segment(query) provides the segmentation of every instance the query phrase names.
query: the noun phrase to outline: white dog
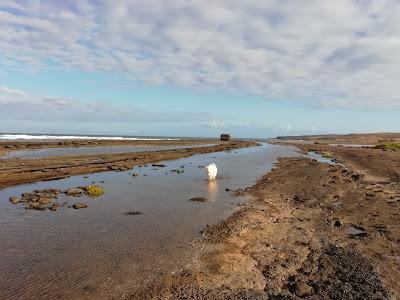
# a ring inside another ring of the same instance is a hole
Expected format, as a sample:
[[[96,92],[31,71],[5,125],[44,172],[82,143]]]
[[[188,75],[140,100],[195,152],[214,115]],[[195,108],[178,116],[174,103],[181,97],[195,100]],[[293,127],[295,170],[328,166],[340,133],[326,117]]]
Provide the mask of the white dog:
[[[214,180],[216,178],[217,174],[217,166],[213,163],[205,167],[205,170],[209,180]]]

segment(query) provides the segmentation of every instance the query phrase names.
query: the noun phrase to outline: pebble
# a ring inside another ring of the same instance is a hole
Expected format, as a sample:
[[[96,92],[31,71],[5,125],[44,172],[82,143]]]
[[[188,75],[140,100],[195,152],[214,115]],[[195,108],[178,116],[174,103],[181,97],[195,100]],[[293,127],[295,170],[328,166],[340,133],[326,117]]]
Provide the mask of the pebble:
[[[71,196],[78,197],[82,195],[83,194],[83,190],[79,188],[73,187],[74,188],[70,188],[65,191],[65,194]]]
[[[75,209],[87,208],[89,206],[85,203],[76,203],[71,206]]]

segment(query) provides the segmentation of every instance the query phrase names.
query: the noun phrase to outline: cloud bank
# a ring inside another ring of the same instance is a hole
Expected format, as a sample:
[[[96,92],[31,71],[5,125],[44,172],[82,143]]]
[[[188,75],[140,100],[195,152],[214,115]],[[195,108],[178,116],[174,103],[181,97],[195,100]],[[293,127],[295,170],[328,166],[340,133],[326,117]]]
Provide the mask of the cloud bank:
[[[43,121],[58,122],[66,121],[67,122],[128,122],[143,123],[150,122],[154,123],[211,124],[220,120],[223,116],[215,115],[205,112],[167,111],[149,111],[142,108],[126,105],[113,105],[105,102],[97,101],[83,101],[76,99],[61,97],[38,96],[32,95],[20,90],[14,89],[4,86],[0,86],[0,119],[5,120]]]
[[[2,0],[0,4],[0,63],[15,68],[38,70],[45,68],[74,68],[90,71],[109,71],[121,73],[133,80],[147,84],[162,84],[194,89],[216,89],[263,96],[267,99],[300,101],[320,106],[351,107],[400,107],[400,5],[398,1],[342,0],[328,1],[310,0],[288,1],[277,0],[263,1],[252,0],[246,1],[148,0],[144,1],[122,0],[38,1],[30,0],[22,1]]]

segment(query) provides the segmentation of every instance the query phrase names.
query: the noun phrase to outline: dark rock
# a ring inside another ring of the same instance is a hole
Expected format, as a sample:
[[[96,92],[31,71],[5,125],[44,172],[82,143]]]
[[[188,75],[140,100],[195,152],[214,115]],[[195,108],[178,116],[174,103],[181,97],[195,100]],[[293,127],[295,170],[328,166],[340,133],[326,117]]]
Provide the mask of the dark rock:
[[[203,202],[207,202],[208,200],[206,198],[202,197],[196,197],[189,199],[190,201]]]
[[[76,203],[71,206],[75,209],[79,209],[86,208],[89,206],[85,203]]]
[[[166,165],[164,164],[152,164],[153,167],[166,167]]]
[[[140,211],[129,211],[124,213],[126,215],[140,215],[143,213]]]

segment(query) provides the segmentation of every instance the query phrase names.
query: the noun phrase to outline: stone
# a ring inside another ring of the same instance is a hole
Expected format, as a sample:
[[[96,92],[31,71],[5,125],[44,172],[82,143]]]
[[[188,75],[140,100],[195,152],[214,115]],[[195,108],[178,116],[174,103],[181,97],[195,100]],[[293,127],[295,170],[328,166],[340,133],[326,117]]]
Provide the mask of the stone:
[[[70,188],[65,191],[65,194],[69,196],[71,196],[78,197],[82,195],[84,191],[82,189],[74,187],[75,188]]]
[[[190,201],[201,202],[207,202],[208,200],[206,198],[202,197],[196,197],[189,199]]]
[[[14,197],[10,197],[9,200],[12,204],[16,204],[20,202],[20,198],[18,197],[12,196]]]
[[[79,209],[86,208],[89,206],[85,203],[76,203],[71,206],[75,209]]]

